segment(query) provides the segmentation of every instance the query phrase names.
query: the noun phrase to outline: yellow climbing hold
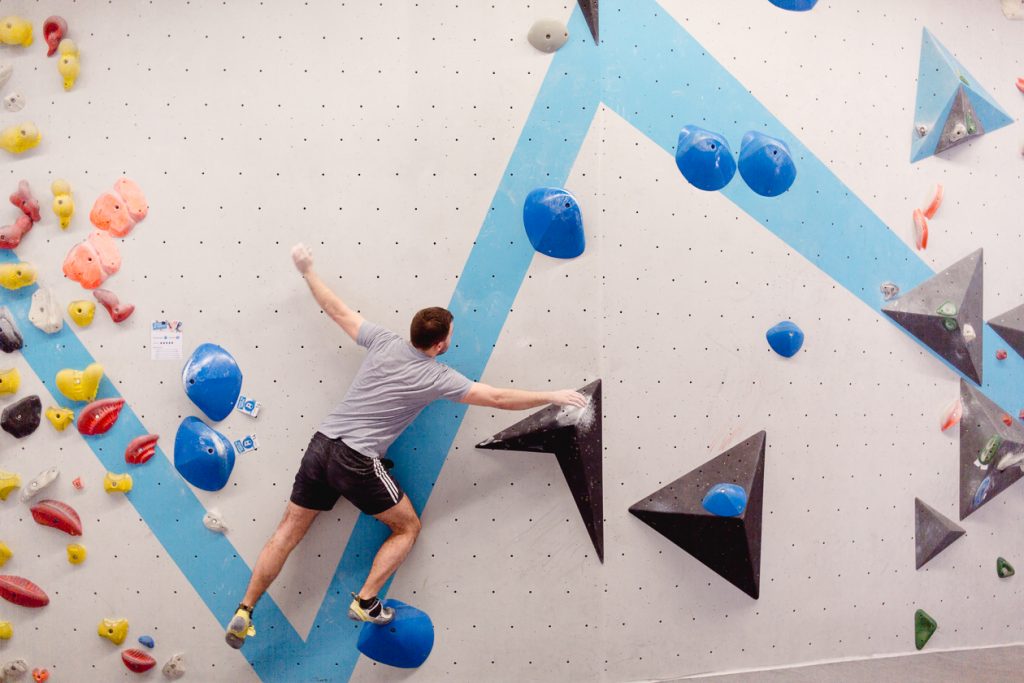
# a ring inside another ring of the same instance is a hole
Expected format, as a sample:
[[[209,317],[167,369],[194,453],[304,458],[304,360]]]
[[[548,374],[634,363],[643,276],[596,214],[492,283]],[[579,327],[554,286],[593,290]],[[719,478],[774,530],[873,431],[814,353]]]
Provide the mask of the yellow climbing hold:
[[[11,472],[0,470],[0,499],[5,501],[10,493],[15,489],[21,487],[21,480],[20,475]]]
[[[91,363],[82,371],[67,368],[59,371],[56,376],[56,384],[59,391],[67,398],[74,401],[93,401],[96,396],[103,373],[103,366],[97,363]]]
[[[85,547],[79,544],[71,544],[67,546],[67,554],[69,563],[76,565],[80,564],[85,561],[87,553]]]
[[[33,37],[32,24],[28,21],[21,17],[12,15],[0,19],[0,42],[7,45],[27,47],[31,45],[33,41]]]
[[[5,542],[0,541],[0,568],[13,556],[13,553]]]
[[[41,135],[35,124],[31,122],[24,122],[24,123],[12,125],[0,131],[0,148],[13,154],[20,154],[38,145],[41,139]]]
[[[133,481],[130,474],[116,474],[108,471],[104,479],[104,490],[108,493],[114,493],[116,492],[127,493],[131,491],[133,486]]]
[[[57,65],[58,70],[64,80],[64,88],[66,91],[72,88],[79,74],[80,68],[79,51],[74,41],[67,39],[63,39],[59,44],[58,49],[59,57]]]
[[[73,321],[80,327],[86,327],[92,323],[96,307],[94,302],[86,300],[77,300],[71,302],[68,306],[68,312]]]
[[[0,264],[0,286],[12,291],[35,283],[36,279],[36,270],[33,265],[25,262]]]
[[[6,621],[0,621],[0,640],[8,640],[12,638],[13,634],[13,628],[11,623]]]
[[[16,393],[20,385],[20,375],[17,368],[12,368],[0,371],[0,394],[11,394]]]
[[[46,409],[45,414],[47,418],[57,431],[63,431],[67,426],[73,422],[74,418],[74,412],[69,409],[50,406]]]
[[[129,626],[127,619],[103,619],[98,626],[98,635],[111,641],[117,645],[121,645],[127,637]]]
[[[52,207],[53,211],[60,221],[61,228],[66,230],[69,225],[75,208],[70,185],[66,180],[58,179],[51,184],[51,190],[54,196]]]

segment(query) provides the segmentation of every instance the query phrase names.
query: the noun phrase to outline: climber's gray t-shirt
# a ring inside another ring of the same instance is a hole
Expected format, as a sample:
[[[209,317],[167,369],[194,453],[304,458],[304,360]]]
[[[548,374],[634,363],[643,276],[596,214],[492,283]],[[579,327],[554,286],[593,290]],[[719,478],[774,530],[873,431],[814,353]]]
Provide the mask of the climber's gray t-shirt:
[[[457,402],[466,395],[473,383],[463,375],[423,353],[402,337],[374,323],[363,321],[357,335],[357,344],[366,348],[368,352],[343,401],[324,420],[317,430],[331,438],[340,438],[351,448],[369,457],[382,458],[389,447],[425,406],[439,398]]]

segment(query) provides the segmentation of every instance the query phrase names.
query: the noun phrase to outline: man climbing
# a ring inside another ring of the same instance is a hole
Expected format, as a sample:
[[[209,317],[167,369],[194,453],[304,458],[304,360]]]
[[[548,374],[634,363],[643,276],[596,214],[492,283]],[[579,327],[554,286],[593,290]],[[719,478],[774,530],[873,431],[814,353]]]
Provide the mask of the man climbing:
[[[428,404],[438,399],[509,410],[522,410],[550,404],[584,407],[588,399],[574,390],[539,392],[494,387],[472,381],[436,360],[449,349],[453,333],[452,314],[444,308],[424,308],[412,318],[409,341],[365,319],[330,290],[313,270],[312,253],[302,243],[292,248],[292,259],[322,310],[367,353],[343,401],[323,420],[304,453],[282,521],[260,554],[242,602],[227,627],[226,642],[239,649],[247,636],[253,636],[252,611],[320,511],[330,510],[342,495],[364,513],[373,516],[392,530],[374,558],[368,577],[358,593],[353,593],[348,615],[350,619],[384,625],[394,619],[393,609],[383,607],[376,594],[405,559],[420,532],[420,521],[411,503],[389,471],[384,457],[389,446]]]

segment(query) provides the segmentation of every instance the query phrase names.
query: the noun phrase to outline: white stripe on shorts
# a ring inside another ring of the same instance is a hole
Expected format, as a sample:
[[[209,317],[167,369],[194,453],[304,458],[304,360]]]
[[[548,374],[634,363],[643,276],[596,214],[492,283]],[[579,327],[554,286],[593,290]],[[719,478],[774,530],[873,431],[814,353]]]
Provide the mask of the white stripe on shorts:
[[[387,473],[379,459],[374,458],[374,468],[378,477],[384,485],[394,503],[398,504],[398,489],[394,482]]]

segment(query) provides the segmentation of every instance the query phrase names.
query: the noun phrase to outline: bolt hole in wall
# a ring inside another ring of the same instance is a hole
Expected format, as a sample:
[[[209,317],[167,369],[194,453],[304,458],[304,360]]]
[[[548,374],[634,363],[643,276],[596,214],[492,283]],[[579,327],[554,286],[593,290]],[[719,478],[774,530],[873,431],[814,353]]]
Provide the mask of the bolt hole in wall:
[[[473,379],[523,388],[580,387],[602,379],[603,563],[555,456],[474,447],[526,416],[471,408],[462,422],[423,512],[423,533],[388,593],[431,614],[438,637],[420,675],[451,680],[633,680],[915,651],[911,617],[920,608],[938,623],[929,650],[1020,642],[1021,589],[993,571],[997,557],[1020,562],[1021,490],[1013,485],[959,521],[960,425],[939,431],[941,411],[960,395],[959,374],[881,313],[880,285],[892,281],[904,293],[980,248],[984,249],[984,321],[1024,303],[1013,209],[1021,181],[1019,123],[988,131],[911,165],[907,147],[944,128],[933,120],[918,137],[915,98],[923,29],[927,28],[1012,119],[1021,117],[1022,23],[1006,19],[997,3],[830,3],[796,14],[759,0],[730,8],[673,1],[602,2],[599,48],[572,2],[307,4],[133,6],[119,0],[101,5],[13,3],[0,10],[32,21],[36,43],[0,49],[13,71],[2,92],[25,96],[1,128],[32,120],[43,134],[36,148],[4,157],[0,173],[12,191],[26,178],[39,200],[55,178],[68,179],[77,205],[66,230],[49,207],[14,252],[61,303],[94,298],[62,273],[64,256],[91,233],[90,207],[122,175],[137,181],[150,203],[150,216],[117,244],[122,266],[105,284],[136,309],[122,324],[101,315],[87,327],[64,323],[105,371],[101,396],[116,387],[145,432],[163,435],[154,461],[128,469],[119,450],[43,424],[23,440],[0,433],[0,470],[20,473],[23,485],[51,465],[61,470],[44,495],[72,505],[83,521],[84,563],[71,565],[64,533],[38,525],[17,494],[0,503],[0,539],[14,552],[0,572],[29,578],[51,597],[45,609],[0,603],[0,621],[13,624],[13,638],[0,641],[0,664],[22,657],[57,680],[109,680],[125,669],[120,653],[151,633],[160,666],[181,651],[195,680],[257,681],[259,669],[223,642],[224,614],[211,612],[201,591],[239,600],[234,582],[195,586],[154,528],[178,530],[204,559],[211,548],[250,567],[281,516],[298,461],[320,419],[342,395],[363,356],[315,306],[287,256],[294,240],[312,244],[323,277],[368,318],[403,333],[416,309],[452,302],[454,284],[472,278],[472,249],[492,237],[479,231],[491,214],[515,223],[508,258],[527,259],[522,281],[493,278],[512,298],[477,292],[455,324],[457,349],[476,348],[483,315],[493,324],[490,360]],[[147,495],[181,484],[147,475],[169,458],[180,420],[199,413],[181,389],[181,361],[151,361],[151,322],[182,319],[185,356],[205,341],[229,348],[245,374],[243,390],[267,406],[256,421],[236,411],[215,427],[235,439],[257,429],[261,448],[239,455],[228,487],[190,492],[229,527],[223,537],[174,509],[144,513]],[[759,598],[754,599],[628,512],[630,507],[763,429],[766,433]],[[324,634],[350,625],[319,611],[358,517],[344,502],[314,524],[258,610],[256,644],[309,641],[281,655],[295,671],[275,680],[338,679],[334,665],[312,648]],[[755,195],[740,173],[717,191],[699,191],[679,172],[672,149],[686,124],[720,134],[739,159],[744,133],[753,129],[787,142],[799,169],[793,187],[777,197]],[[823,176],[808,170],[816,160],[846,188],[840,214],[862,202],[895,237],[879,241],[866,224],[844,245],[850,273],[829,272],[813,255],[828,252],[819,235],[838,230],[826,202],[780,218],[772,209]],[[582,213],[586,248],[573,260],[533,254],[521,221],[526,192],[551,185],[570,190]],[[915,571],[915,498],[967,532]],[[82,60],[71,90],[46,50],[41,26],[49,13],[64,17]],[[57,405],[53,376],[36,374],[27,348],[3,356],[21,380],[2,408],[32,394]],[[984,388],[1013,383],[1021,370],[1019,354],[997,362],[985,325]],[[548,17],[564,23],[570,36],[554,53],[537,51],[526,38],[532,24]],[[918,251],[911,216],[940,182],[947,197],[929,225],[928,248]],[[703,52],[714,57],[747,96],[706,70],[663,72],[656,65]],[[789,319],[807,335],[791,359],[772,352],[764,331]],[[435,442],[418,430],[418,451],[402,451],[402,476],[413,482]],[[389,681],[395,670],[355,656],[344,677]],[[131,630],[121,647],[93,634],[103,618],[127,618]],[[115,464],[136,480],[127,494],[101,490]],[[807,226],[809,243],[781,238],[782,223]],[[1017,416],[1024,398],[1000,391],[1000,411]],[[604,75],[603,103],[586,87],[589,67]],[[520,195],[499,192],[507,177],[531,179]],[[862,293],[846,286],[855,272],[870,272]],[[64,350],[40,333],[27,346]],[[898,254],[902,269],[872,271]],[[31,299],[2,290],[4,306]],[[671,105],[672,91],[697,105]],[[11,205],[4,226],[22,213]]]

